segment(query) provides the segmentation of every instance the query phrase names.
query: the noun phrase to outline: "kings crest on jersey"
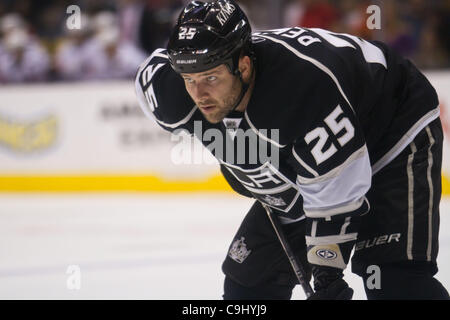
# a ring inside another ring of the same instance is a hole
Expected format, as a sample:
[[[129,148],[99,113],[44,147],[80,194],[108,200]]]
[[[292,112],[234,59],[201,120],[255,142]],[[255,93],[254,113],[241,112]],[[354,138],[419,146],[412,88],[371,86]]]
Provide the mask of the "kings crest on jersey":
[[[289,219],[301,219],[304,213],[311,218],[325,218],[335,215],[360,213],[369,210],[365,195],[371,184],[371,176],[388,163],[406,147],[418,132],[439,115],[437,96],[427,80],[407,61],[394,54],[382,43],[365,41],[350,35],[333,33],[322,29],[308,29],[295,27],[254,33],[252,42],[256,58],[256,78],[254,88],[245,113],[234,112],[220,123],[214,124],[207,122],[186,91],[183,80],[170,66],[164,49],[158,49],[141,65],[136,78],[136,89],[142,109],[164,129],[171,131],[183,129],[200,139],[218,160],[225,177],[235,191],[254,197],[270,206]],[[204,136],[210,128],[222,133],[222,148]],[[405,93],[425,85],[430,90],[423,90],[412,97]],[[247,134],[244,144],[236,132]],[[401,120],[393,116],[402,112]],[[406,70],[412,75],[405,79]],[[260,150],[269,150],[270,156]],[[250,138],[252,132],[256,140]]]

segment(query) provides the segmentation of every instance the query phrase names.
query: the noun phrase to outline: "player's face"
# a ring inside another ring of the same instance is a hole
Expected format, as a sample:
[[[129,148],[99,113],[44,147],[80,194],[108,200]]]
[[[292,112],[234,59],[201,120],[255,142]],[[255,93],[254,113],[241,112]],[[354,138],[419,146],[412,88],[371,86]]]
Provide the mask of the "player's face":
[[[207,120],[212,123],[219,123],[231,111],[237,102],[241,91],[241,85],[238,77],[232,75],[224,64],[219,66],[201,73],[182,73],[181,76],[183,77],[187,91]]]

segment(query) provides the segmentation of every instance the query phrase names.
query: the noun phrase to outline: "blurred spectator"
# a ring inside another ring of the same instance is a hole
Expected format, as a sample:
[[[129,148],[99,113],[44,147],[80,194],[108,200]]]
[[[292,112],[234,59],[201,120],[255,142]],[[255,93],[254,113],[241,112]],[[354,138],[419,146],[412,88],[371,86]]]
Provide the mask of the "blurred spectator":
[[[424,24],[421,31],[416,53],[413,56],[414,62],[424,68],[432,68],[449,67],[450,63],[448,53],[445,49],[445,42],[441,41],[438,29],[440,25],[440,16],[436,13],[431,13],[430,15]]]
[[[132,78],[140,62],[157,47],[165,47],[181,7],[190,0],[39,0],[0,0],[0,82],[5,82]],[[377,0],[237,0],[247,13],[255,31],[268,28],[297,26],[323,28],[336,32],[348,33],[368,39],[378,39],[384,41],[403,55],[411,59],[421,68],[450,68],[450,0],[395,0],[391,1]],[[66,26],[66,8],[73,4],[78,5],[82,13],[82,25],[89,20],[91,25],[83,26],[81,30],[68,30]],[[371,3],[381,6],[382,30],[369,30],[366,24],[368,16],[366,10]]]
[[[418,42],[418,36],[421,32],[413,32],[414,28],[405,18],[400,16],[398,3],[391,1],[384,2],[383,11],[383,19],[384,17],[383,31],[385,35],[384,41],[396,50],[397,52],[406,57],[411,57],[417,48]]]
[[[102,11],[89,19],[85,16],[82,17],[82,28],[79,30],[72,30],[67,33],[67,39],[61,45],[56,54],[56,64],[58,72],[63,79],[72,80],[124,79],[133,77],[139,65],[145,58],[145,54],[128,40],[120,38],[119,22],[117,17],[112,11]]]
[[[25,29],[17,29],[7,33],[3,38],[1,42],[0,59],[0,82],[22,82],[41,81],[45,80],[50,66],[50,61],[47,52],[42,48],[40,44],[33,39]]]
[[[327,0],[299,0],[303,7],[303,13],[300,18],[297,25],[308,28],[313,28],[332,29],[337,22],[339,17],[339,14],[336,8]]]
[[[141,46],[139,39],[139,30],[143,13],[144,7],[144,3],[140,0],[119,0],[118,17],[121,31],[120,40],[125,41],[135,44],[137,46]]]
[[[302,17],[304,13],[304,6],[297,0],[288,0],[285,4],[282,15],[283,17],[283,27],[289,27],[298,26],[299,20],[300,22],[300,17]]]
[[[92,29],[89,17],[85,15],[81,15],[81,29],[66,29],[66,35],[55,51],[55,71],[58,78],[65,80],[79,80],[83,79],[86,69],[85,49],[92,32]]]
[[[436,33],[432,32],[431,26],[427,26],[424,30],[421,35],[419,48],[417,53],[413,59],[415,63],[419,65],[423,68],[429,68],[434,69],[439,68],[443,66],[449,67],[449,57],[442,48]]]
[[[134,45],[129,42],[120,42],[120,32],[118,27],[108,27],[97,32],[93,38],[89,40],[84,49],[83,56],[86,69],[83,74],[83,79],[117,79],[130,78],[134,76],[139,65],[145,59],[146,55]]]
[[[0,20],[0,34],[2,38],[3,38],[7,37],[10,33],[15,31],[18,30],[22,30],[26,28],[26,24],[22,17],[18,14],[16,13],[12,13],[2,17]]]
[[[92,18],[91,25],[91,27],[94,33],[97,34],[107,30],[108,29],[112,28],[116,28],[118,25],[118,20],[116,14],[110,11],[102,11],[98,13]]]
[[[372,39],[373,34],[373,30],[367,29],[367,21],[368,15],[366,11],[368,7],[372,4],[370,1],[352,0],[343,0],[338,2],[338,9],[341,13],[341,18],[336,23],[334,31],[342,33],[347,33],[361,37],[365,39]]]

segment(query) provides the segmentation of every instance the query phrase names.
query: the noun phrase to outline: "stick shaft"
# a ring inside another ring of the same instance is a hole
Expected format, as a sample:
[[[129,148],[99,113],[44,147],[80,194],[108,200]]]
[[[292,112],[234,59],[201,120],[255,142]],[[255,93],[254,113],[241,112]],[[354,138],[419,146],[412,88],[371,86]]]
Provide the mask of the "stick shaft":
[[[308,281],[306,281],[307,277],[303,267],[297,260],[293,253],[287,240],[282,229],[277,217],[267,205],[262,204],[266,211],[270,221],[281,244],[283,249],[287,256],[295,274],[306,295],[308,299],[314,292]]]

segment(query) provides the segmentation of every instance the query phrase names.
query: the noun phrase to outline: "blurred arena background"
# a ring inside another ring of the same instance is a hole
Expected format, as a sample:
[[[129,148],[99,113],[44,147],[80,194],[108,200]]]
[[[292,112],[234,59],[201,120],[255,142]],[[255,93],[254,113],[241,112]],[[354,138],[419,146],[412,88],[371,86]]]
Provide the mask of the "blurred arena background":
[[[0,203],[0,299],[79,298],[219,299],[221,291],[220,265],[233,235],[252,202],[233,193],[221,177],[217,164],[194,142],[189,142],[191,165],[181,161],[174,146],[180,142],[144,116],[137,103],[134,92],[134,76],[140,63],[156,48],[165,47],[169,32],[181,8],[188,1],[172,0],[134,0],[64,1],[0,0]],[[450,227],[450,35],[450,2],[446,0],[397,0],[393,1],[327,0],[238,0],[248,15],[254,30],[292,26],[317,27],[384,41],[415,63],[425,74],[438,91],[445,134],[443,169],[443,204],[441,213],[443,225]],[[67,287],[69,265],[80,266],[84,279],[82,290],[74,291]],[[374,4],[381,8],[381,29],[367,29],[367,7]],[[450,266],[450,230],[441,227],[442,266]],[[68,29],[68,21],[75,12],[67,9],[74,5],[80,9],[81,29]],[[450,285],[450,271],[443,275],[444,284]],[[365,298],[360,287],[356,297]]]

